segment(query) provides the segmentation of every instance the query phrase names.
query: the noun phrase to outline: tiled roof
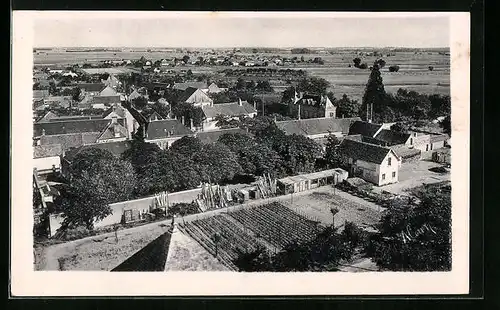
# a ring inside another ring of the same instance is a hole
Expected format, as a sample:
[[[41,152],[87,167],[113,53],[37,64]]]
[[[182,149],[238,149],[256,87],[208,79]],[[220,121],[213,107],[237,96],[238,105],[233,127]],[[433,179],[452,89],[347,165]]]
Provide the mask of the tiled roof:
[[[62,146],[59,144],[50,144],[48,145],[38,145],[34,147],[34,151],[33,158],[38,158],[49,157],[58,156],[62,154]]]
[[[372,144],[356,141],[345,137],[339,146],[339,151],[344,155],[355,160],[361,160],[373,163],[380,164],[382,163],[384,159],[391,150],[391,149]]]
[[[175,89],[181,90],[185,90],[189,88],[203,89],[207,88],[207,86],[205,82],[185,82],[183,83],[175,83],[173,87]]]
[[[412,148],[408,148],[407,146],[403,146],[399,145],[400,146],[394,146],[390,148],[399,156],[399,157],[404,158],[412,157],[420,154],[422,152],[418,149]]]
[[[404,144],[409,139],[410,135],[410,134],[403,133],[391,130],[383,129],[375,136],[375,139],[383,141],[390,145]]]
[[[85,91],[90,92],[99,92],[103,90],[103,89],[107,86],[102,83],[80,83],[76,84],[76,86]]]
[[[93,148],[101,149],[102,150],[106,150],[118,157],[131,147],[131,141],[120,141],[116,142],[108,142],[84,145],[69,151],[66,154],[65,159],[71,162],[75,155],[82,151],[86,149]]]
[[[121,101],[121,99],[119,95],[115,95],[117,96],[95,96],[92,101],[93,104],[107,104],[109,105],[115,103],[120,103]]]
[[[95,132],[102,132],[112,120],[106,119],[88,119],[84,120],[80,120],[60,121],[50,122],[34,123],[34,136],[40,136],[43,134],[47,135],[68,134],[72,133]]]
[[[49,96],[49,91],[47,90],[33,90],[33,98],[36,99],[40,99],[45,98]]]
[[[331,133],[340,132],[344,134],[347,134],[352,123],[360,119],[358,118],[311,118],[309,119],[298,120],[280,121],[276,122],[277,127],[284,131],[287,134],[311,135],[324,134],[331,132]]]
[[[193,134],[191,130],[185,126],[179,121],[174,119],[169,119],[165,120],[154,121],[149,123],[147,129],[147,139],[158,139],[170,137],[179,136],[191,135]],[[170,133],[172,130],[174,134],[170,135]]]
[[[200,139],[201,142],[205,144],[209,144],[217,141],[221,135],[228,133],[236,133],[247,134],[246,130],[239,128],[233,128],[229,129],[219,130],[200,132],[196,134],[196,137]]]
[[[111,114],[112,112],[116,113],[119,117],[124,118],[126,117],[126,109],[122,106],[119,104],[118,104],[111,107],[107,110],[104,112],[102,117],[105,118]]]
[[[208,106],[203,106],[202,109],[204,113],[207,118],[213,118],[219,114],[234,117],[236,117],[244,115],[248,115],[252,113],[256,113],[257,112],[251,104],[246,101],[242,101],[241,107],[238,102],[215,104]]]
[[[349,134],[360,134],[363,136],[374,137],[375,135],[381,127],[383,126],[379,124],[375,124],[359,120],[359,121],[354,122],[351,126],[349,130]]]
[[[117,123],[116,124],[110,123],[104,130],[97,140],[101,140],[100,141],[118,138],[126,138],[128,135],[127,129],[124,126]],[[119,136],[115,136],[115,133],[119,134],[117,135]]]
[[[45,122],[49,121],[53,119],[58,119],[59,117],[58,115],[51,111],[48,111],[44,116],[37,120],[39,121],[36,122]]]
[[[212,102],[213,100],[204,92],[201,89],[197,88],[190,87],[185,90],[184,91],[179,98],[180,103],[181,102],[186,102],[193,96],[195,96],[194,101],[197,102]],[[189,101],[192,102],[192,100]],[[199,99],[202,98],[201,100]]]
[[[78,147],[87,144],[91,143],[95,143],[97,139],[101,134],[101,132],[88,132],[86,133],[65,134],[55,135],[46,135],[40,137],[40,143],[42,146],[47,145],[60,145],[63,150],[68,150],[71,148]]]
[[[112,87],[108,86],[107,86],[99,93],[99,96],[117,96],[119,97],[118,93]]]

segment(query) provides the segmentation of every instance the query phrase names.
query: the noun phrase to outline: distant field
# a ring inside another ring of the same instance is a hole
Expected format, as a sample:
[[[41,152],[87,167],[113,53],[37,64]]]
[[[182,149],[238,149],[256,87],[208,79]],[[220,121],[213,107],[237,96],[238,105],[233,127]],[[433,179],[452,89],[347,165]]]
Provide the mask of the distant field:
[[[411,52],[397,52],[394,56],[382,57],[386,62],[386,66],[382,70],[382,75],[387,92],[394,92],[400,88],[404,88],[427,94],[450,94],[450,57],[435,52],[418,54]],[[303,69],[311,75],[323,78],[330,82],[332,86],[332,90],[338,98],[344,93],[356,99],[361,99],[370,71],[349,67],[354,57],[360,57],[363,63],[370,65],[379,57],[368,57],[358,56],[353,52],[340,51],[336,54],[275,54],[269,53],[257,55],[267,57],[278,55],[290,58],[295,57],[300,60],[303,55],[305,60],[320,57],[325,61],[324,65],[302,63],[276,68],[280,69]],[[148,52],[77,52],[48,51],[44,53],[34,54],[34,65],[65,65],[74,63],[95,62],[106,60],[138,59],[142,56],[152,60],[176,57],[181,57],[185,54],[164,51]],[[190,69],[195,73],[214,73],[226,68],[235,68],[222,66],[212,67],[204,66],[200,67],[188,66],[171,68],[176,71]],[[390,65],[400,65],[400,72],[392,73],[387,70]],[[276,91],[282,91],[287,85],[279,85],[282,87],[275,87]],[[256,54],[248,54],[238,53],[244,56],[255,57]],[[429,71],[428,66],[433,66],[433,71]],[[198,55],[191,55],[195,59]]]

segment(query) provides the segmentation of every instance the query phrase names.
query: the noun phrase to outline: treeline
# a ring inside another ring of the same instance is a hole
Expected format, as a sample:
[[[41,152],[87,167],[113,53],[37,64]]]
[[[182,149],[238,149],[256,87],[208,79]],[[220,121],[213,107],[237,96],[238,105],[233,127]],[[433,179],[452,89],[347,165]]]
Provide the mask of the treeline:
[[[274,75],[276,74],[281,75],[286,74],[284,75],[304,76],[308,73],[305,71],[301,69],[297,70],[293,69],[286,69],[264,68],[248,68],[246,69],[225,69],[220,72],[223,73],[227,76],[239,76],[243,74],[269,74]]]
[[[61,194],[55,201],[56,208],[64,214],[66,227],[86,226],[89,230],[93,229],[94,219],[101,220],[111,213],[110,203],[142,197],[165,191],[173,192],[196,188],[202,182],[210,182],[214,184],[225,184],[246,175],[261,175],[268,174],[277,177],[319,170],[318,160],[322,158],[322,149],[317,143],[306,137],[298,135],[287,135],[276,127],[270,117],[259,117],[245,122],[248,133],[228,133],[221,135],[216,143],[204,144],[196,137],[186,136],[174,142],[168,150],[162,150],[155,144],[145,142],[137,136],[132,142],[131,148],[117,158],[108,151],[95,148],[89,148],[78,153],[71,161]]]

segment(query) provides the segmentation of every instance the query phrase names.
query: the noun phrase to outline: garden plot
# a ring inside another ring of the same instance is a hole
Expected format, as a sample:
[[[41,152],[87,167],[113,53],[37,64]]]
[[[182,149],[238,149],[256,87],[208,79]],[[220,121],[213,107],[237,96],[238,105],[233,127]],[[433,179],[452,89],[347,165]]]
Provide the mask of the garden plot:
[[[317,189],[309,194],[291,198],[291,197],[282,203],[292,210],[297,210],[320,220],[323,225],[332,225],[332,220],[331,207],[335,207],[340,210],[335,216],[335,226],[342,226],[346,220],[354,223],[361,227],[371,226],[379,222],[381,213],[379,208],[372,203],[368,202],[344,192],[335,189],[332,187],[326,186]]]

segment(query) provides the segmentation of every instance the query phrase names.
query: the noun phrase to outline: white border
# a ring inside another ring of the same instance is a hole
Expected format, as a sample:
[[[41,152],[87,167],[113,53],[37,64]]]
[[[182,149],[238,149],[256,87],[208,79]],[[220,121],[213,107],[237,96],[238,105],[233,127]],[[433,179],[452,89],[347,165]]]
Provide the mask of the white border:
[[[12,128],[11,145],[12,149],[11,262],[11,292],[13,296],[112,296],[135,295],[161,296],[200,295],[311,295],[436,294],[466,294],[469,289],[469,138],[469,72],[470,20],[469,13],[277,13],[248,12],[226,13],[146,12],[24,12],[13,12]],[[452,181],[453,263],[451,272],[418,273],[385,272],[381,273],[264,273],[186,272],[152,273],[66,272],[33,271],[31,189],[32,159],[31,152],[32,130],[31,89],[33,34],[33,16],[45,18],[106,18],[110,16],[123,18],[155,18],[168,16],[209,18],[218,17],[316,17],[399,17],[450,16],[452,123],[452,154],[453,161]]]

